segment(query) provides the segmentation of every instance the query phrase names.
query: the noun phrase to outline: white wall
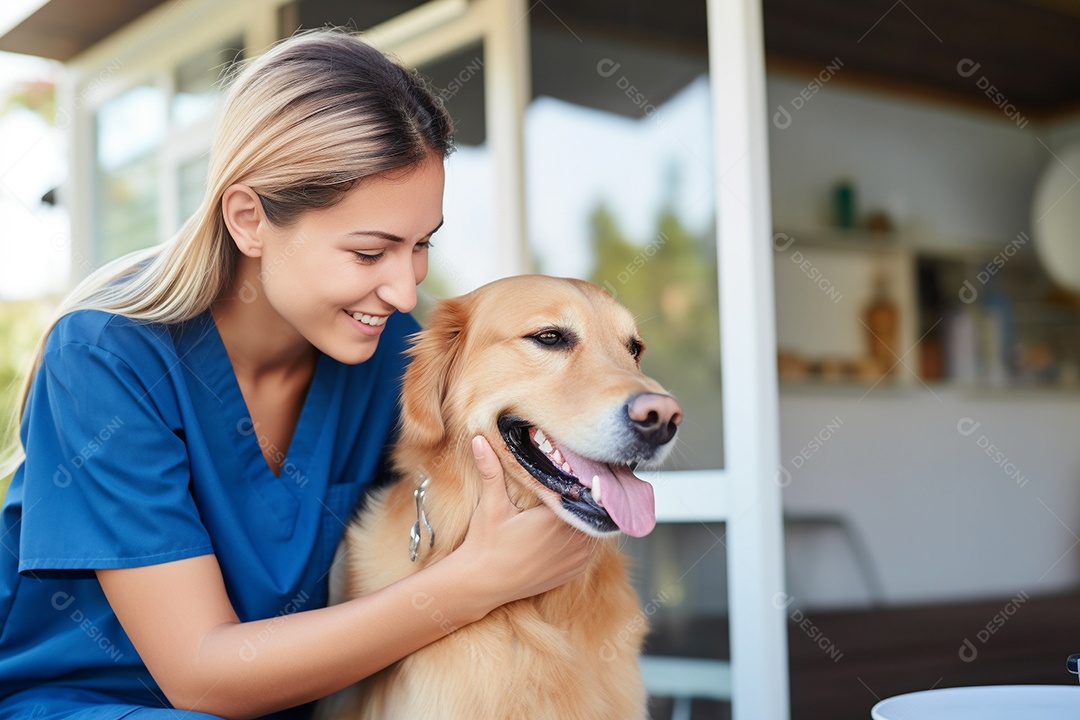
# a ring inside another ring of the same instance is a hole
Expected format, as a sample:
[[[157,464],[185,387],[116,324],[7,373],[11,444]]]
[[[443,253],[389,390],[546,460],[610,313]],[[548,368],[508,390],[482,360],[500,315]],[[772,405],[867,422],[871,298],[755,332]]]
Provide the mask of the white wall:
[[[976,391],[936,386],[932,393],[916,382],[911,388],[877,388],[864,397],[865,389],[785,388],[781,390],[781,454],[791,482],[783,492],[788,513],[820,512],[843,515],[865,539],[879,570],[888,602],[917,602],[1047,592],[1080,582],[1080,395],[1073,391]],[[1030,233],[1029,203],[1039,171],[1052,159],[1049,149],[1080,135],[1080,123],[1020,128],[1009,118],[905,100],[827,84],[796,110],[792,103],[807,83],[775,76],[768,81],[770,114],[784,105],[792,120],[787,128],[770,125],[772,192],[776,229],[810,229],[827,224],[831,184],[843,176],[855,181],[861,211],[881,207],[924,244],[977,242],[1002,246],[1022,231]],[[859,604],[868,598],[848,548],[837,531],[817,530],[788,535],[788,573],[797,601],[803,606]],[[842,321],[840,313],[808,314],[809,303],[784,302],[799,293],[778,286],[778,313],[789,313],[780,326],[827,328]],[[854,281],[837,264],[829,267],[837,287]],[[965,417],[981,424],[968,436],[956,426]],[[985,445],[1002,454],[992,459]]]
[[[855,183],[860,210],[886,209],[900,225],[931,237],[1008,239],[1029,228],[1029,202],[1036,175],[1052,157],[1039,141],[1035,124],[1022,129],[1003,115],[970,112],[837,86],[842,71],[796,111],[792,106],[807,82],[772,76],[768,84],[768,106],[772,112],[784,105],[792,118],[786,130],[770,122],[770,157],[774,221],[777,227],[808,228],[822,225],[828,218],[830,188],[837,179],[850,178]]]
[[[1033,596],[1075,583],[1080,579],[1080,558],[1074,533],[1080,534],[1080,398],[1074,395],[1015,391],[982,392],[920,387],[911,389],[878,388],[862,399],[863,391],[789,390],[781,393],[781,458],[791,474],[784,492],[785,511],[838,513],[846,516],[864,538],[880,572],[888,602],[910,602],[985,596],[1013,596],[1022,590]],[[867,596],[849,553],[837,534],[801,532],[788,555],[791,590],[805,605],[862,602]],[[798,461],[794,459],[817,437],[820,448]]]

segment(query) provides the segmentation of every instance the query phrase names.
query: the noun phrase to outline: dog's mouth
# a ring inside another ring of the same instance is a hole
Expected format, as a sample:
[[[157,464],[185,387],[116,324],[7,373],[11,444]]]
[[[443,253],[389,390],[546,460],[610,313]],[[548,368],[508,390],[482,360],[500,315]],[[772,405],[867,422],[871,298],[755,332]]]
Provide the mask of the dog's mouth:
[[[630,465],[601,462],[586,458],[558,445],[540,429],[520,417],[504,416],[498,420],[498,428],[509,449],[520,464],[543,485],[560,495],[562,507],[597,533],[623,532],[636,538],[646,535],[655,527],[655,510],[652,486],[635,476]]]

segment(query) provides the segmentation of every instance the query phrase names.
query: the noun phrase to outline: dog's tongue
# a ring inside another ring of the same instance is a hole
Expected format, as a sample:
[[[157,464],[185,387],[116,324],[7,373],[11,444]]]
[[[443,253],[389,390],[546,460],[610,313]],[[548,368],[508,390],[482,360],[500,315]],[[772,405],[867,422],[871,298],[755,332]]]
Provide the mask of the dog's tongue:
[[[613,466],[592,461],[560,447],[561,452],[571,466],[573,474],[586,487],[592,488],[594,475],[600,478],[602,503],[609,516],[625,534],[635,537],[643,537],[652,531],[656,523],[653,488],[650,484],[636,477],[626,465]]]

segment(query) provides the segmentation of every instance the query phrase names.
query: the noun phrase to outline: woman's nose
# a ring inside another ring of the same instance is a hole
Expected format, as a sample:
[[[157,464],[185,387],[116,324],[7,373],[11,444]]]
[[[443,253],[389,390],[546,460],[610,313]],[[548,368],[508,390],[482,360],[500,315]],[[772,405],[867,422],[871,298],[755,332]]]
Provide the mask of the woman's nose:
[[[387,275],[380,284],[376,293],[380,300],[389,304],[399,311],[405,313],[410,312],[417,304],[417,280],[412,262],[403,263],[399,262],[387,267]]]

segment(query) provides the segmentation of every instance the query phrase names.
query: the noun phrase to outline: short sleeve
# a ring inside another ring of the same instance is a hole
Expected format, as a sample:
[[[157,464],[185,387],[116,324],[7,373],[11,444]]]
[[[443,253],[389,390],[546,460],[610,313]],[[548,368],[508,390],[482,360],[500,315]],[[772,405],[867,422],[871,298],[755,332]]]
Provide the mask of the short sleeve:
[[[183,432],[168,422],[155,404],[151,390],[170,379],[152,370],[143,378],[128,363],[106,350],[92,344],[68,343],[47,351],[32,388],[22,429],[27,458],[24,465],[24,513],[20,530],[20,573],[90,576],[93,570],[156,564],[214,552],[190,490],[191,474]]]

